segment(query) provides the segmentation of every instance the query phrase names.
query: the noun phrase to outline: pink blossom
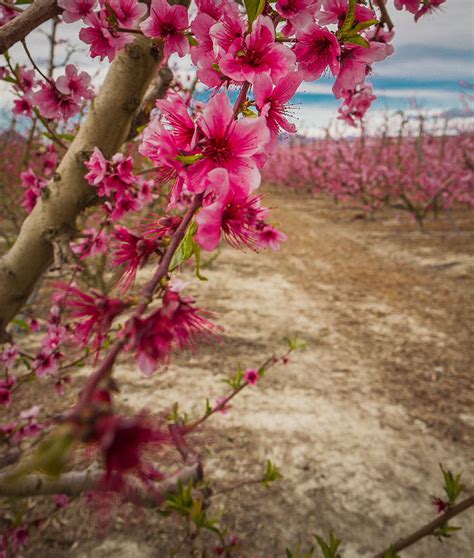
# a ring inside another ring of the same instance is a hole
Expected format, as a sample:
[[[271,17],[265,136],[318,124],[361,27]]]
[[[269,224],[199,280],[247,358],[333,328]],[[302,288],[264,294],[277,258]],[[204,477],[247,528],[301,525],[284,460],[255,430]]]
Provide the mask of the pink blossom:
[[[92,441],[97,444],[104,459],[106,472],[103,482],[108,490],[122,490],[126,481],[125,474],[134,474],[143,479],[148,469],[145,456],[152,448],[158,449],[165,444],[171,443],[172,439],[167,429],[161,429],[156,427],[151,420],[144,416],[130,417],[125,417],[109,414],[105,414],[95,421],[90,437]]]
[[[0,6],[0,26],[4,25],[16,17],[18,14],[14,9],[9,7],[8,5],[3,4],[1,5]]]
[[[284,233],[269,225],[265,225],[260,229],[257,230],[256,239],[257,246],[260,248],[270,248],[275,251],[278,251],[280,247],[280,243],[286,241],[287,237]]]
[[[65,75],[58,78],[55,83],[58,90],[64,95],[70,96],[75,102],[80,102],[83,98],[88,99],[92,99],[93,95],[93,91],[89,86],[92,77],[86,72],[78,72],[77,68],[72,63],[65,66]]]
[[[347,14],[348,4],[348,0],[323,0],[322,4],[323,4],[324,11],[320,12],[318,16],[318,21],[321,25],[325,25],[333,23],[337,23],[340,28],[343,24]],[[371,9],[356,3],[354,25],[366,21],[376,19],[375,14]]]
[[[21,65],[18,69],[18,79],[20,88],[23,92],[28,93],[32,90],[36,83],[35,75],[35,71],[32,69],[28,69]]]
[[[342,90],[343,103],[338,110],[340,114],[339,119],[343,120],[352,126],[356,126],[358,121],[360,121],[377,97],[373,93],[372,86],[368,85],[357,88],[353,91]]]
[[[211,27],[218,21],[210,15],[206,13],[199,13],[198,15],[191,24],[191,30],[198,44],[191,48],[190,52],[193,63],[199,68],[210,65],[217,62],[213,47],[212,37],[210,35]]]
[[[4,349],[0,354],[0,362],[4,365],[7,370],[11,370],[15,363],[19,354],[19,348],[15,345],[10,345]]]
[[[28,322],[29,327],[31,332],[39,332],[41,328],[40,322],[36,319],[34,318],[30,318],[30,319]]]
[[[232,407],[229,403],[226,403],[227,399],[228,398],[223,396],[218,398],[215,401],[215,405],[214,409],[224,415],[228,413]]]
[[[100,14],[92,13],[85,20],[89,26],[84,28],[79,32],[79,36],[82,41],[90,45],[90,55],[93,57],[98,57],[102,60],[107,57],[110,62],[115,58],[116,54],[128,44],[134,41],[132,34],[116,32],[112,29],[107,19],[106,11],[104,10],[98,13]]]
[[[157,245],[156,241],[136,235],[124,227],[116,227],[114,235],[116,240],[115,244],[114,259],[114,265],[124,265],[122,273],[122,289],[126,290],[130,287],[134,280],[138,269],[143,267],[147,262],[151,255],[155,253],[157,249]]]
[[[396,9],[401,10],[405,8],[407,10],[414,14],[417,12],[420,6],[421,2],[421,0],[396,0],[394,1]]]
[[[242,45],[244,35],[247,30],[247,20],[242,16],[236,3],[225,3],[222,9],[221,14],[218,22],[213,25],[209,32],[215,48],[219,55],[227,53],[234,45]]]
[[[196,0],[196,4],[200,14],[204,14],[209,16],[213,18],[214,20],[218,20],[222,14],[223,9],[228,6],[228,0]]]
[[[110,298],[96,291],[92,290],[87,294],[76,287],[63,283],[56,283],[55,287],[65,293],[63,300],[63,307],[69,311],[70,318],[75,321],[74,336],[84,345],[91,343],[94,348],[98,349],[102,344],[113,321],[127,306],[127,304],[118,299]]]
[[[113,11],[119,24],[123,27],[130,28],[134,28],[136,24],[140,21],[147,11],[147,7],[145,3],[140,2],[136,0],[109,0],[108,5]]]
[[[95,6],[98,0],[56,0],[59,7],[63,8],[62,18],[64,22],[68,23],[72,23],[81,19],[85,19],[91,13]]]
[[[269,140],[269,131],[263,118],[246,118],[235,120],[232,107],[225,92],[221,92],[213,97],[206,107],[199,122],[203,137],[198,146],[203,158],[186,169],[190,180],[188,187],[191,191],[199,190],[200,180],[211,170],[215,168],[224,168],[228,171],[230,180],[245,192],[250,192],[256,189],[260,183],[260,175],[258,168],[263,162],[264,149]]]
[[[62,119],[66,120],[78,113],[80,109],[78,102],[70,95],[64,95],[51,82],[44,82],[41,86],[40,91],[36,92],[33,96],[34,101],[37,105],[41,113],[45,118],[52,119]]]
[[[301,29],[312,22],[315,14],[319,9],[321,4],[321,0],[278,0],[276,4],[276,10],[282,17],[288,20],[287,24],[282,30],[285,35],[289,36],[294,33],[294,30]]]
[[[196,127],[194,122],[188,112],[188,108],[181,96],[176,93],[171,92],[166,99],[158,100],[155,105],[161,112],[163,121],[169,125],[170,132],[173,136],[177,147],[181,149],[190,149],[194,148],[196,139]]]
[[[58,159],[57,152],[53,143],[51,143],[47,148],[45,152],[40,152],[39,155],[40,159],[43,169],[44,174],[47,176],[51,175],[55,168],[56,168]]]
[[[438,514],[442,514],[446,512],[449,509],[450,505],[448,501],[445,501],[438,497],[433,496],[432,499],[432,503],[435,509]]]
[[[302,80],[302,76],[297,72],[289,74],[278,81],[275,87],[273,87],[273,82],[267,74],[258,77],[255,82],[254,88],[256,104],[261,115],[265,117],[267,125],[270,131],[273,141],[277,139],[281,128],[287,132],[292,133],[296,132],[296,126],[288,122],[287,118],[289,110],[287,104],[294,95]]]
[[[178,5],[172,6],[165,0],[152,0],[150,14],[150,16],[139,26],[146,37],[163,39],[164,45],[164,58],[166,61],[172,52],[177,52],[180,57],[185,56],[189,51],[189,43],[184,33],[189,24],[188,21],[187,9],[183,6]]]
[[[275,42],[275,33],[272,20],[266,16],[259,16],[253,24],[251,33],[247,35],[243,43],[235,40],[228,52],[224,54],[220,60],[220,69],[228,77],[239,82],[247,81],[254,84],[256,77],[268,72],[275,83],[294,68],[296,60],[293,52],[286,46]]]
[[[52,499],[58,508],[64,508],[66,507],[70,504],[70,500],[68,496],[64,494],[57,494],[52,496]]]
[[[211,251],[217,248],[222,232],[231,245],[237,248],[246,247],[253,247],[255,243],[255,230],[256,226],[266,210],[260,208],[260,196],[248,196],[239,189],[234,190],[229,183],[227,172],[223,169],[215,169],[208,174],[208,179],[211,183],[207,190],[208,194],[204,201],[204,206],[195,218],[198,228],[195,237],[196,242],[206,250]]]
[[[89,183],[89,184],[97,186],[103,181],[106,175],[108,167],[107,161],[100,150],[96,147],[94,147],[91,157],[83,164],[89,169],[89,173],[85,174],[85,178]]]
[[[89,170],[85,177],[88,182],[93,185],[98,187],[98,194],[102,197],[109,197],[115,194],[114,204],[119,202],[122,197],[127,195],[129,186],[137,180],[133,173],[133,158],[120,153],[115,153],[111,160],[108,162],[96,146],[93,151],[92,155],[85,165]],[[131,199],[128,195],[128,200],[130,203]]]
[[[97,231],[94,227],[89,229],[83,229],[81,235],[82,237],[75,243],[71,245],[72,251],[82,259],[99,254],[106,253],[108,246],[108,240],[104,230]]]
[[[143,209],[143,202],[138,195],[129,191],[122,192],[118,190],[115,194],[115,199],[112,201],[107,201],[104,205],[105,210],[107,211],[112,221],[119,221],[127,213],[131,211],[137,212]]]
[[[304,77],[305,81],[312,81],[319,78],[328,66],[333,75],[337,75],[340,67],[339,60],[341,53],[341,49],[338,41],[334,34],[325,28],[321,27],[314,23],[312,23],[296,33],[297,41],[295,48],[295,53]]]
[[[184,297],[178,292],[168,289],[163,298],[162,307],[146,318],[133,320],[130,325],[130,342],[127,349],[136,352],[137,363],[141,371],[148,376],[160,365],[167,365],[172,350],[192,347],[197,336],[216,332],[218,328],[205,317],[206,312],[194,306],[195,302],[192,297]]]
[[[426,14],[431,12],[436,9],[437,9],[447,0],[427,0],[423,5],[420,10],[416,13],[415,17],[415,21],[418,21],[419,18]]]
[[[372,62],[380,61],[384,59],[393,52],[393,46],[373,41],[370,44],[370,48],[354,45],[346,45],[341,53],[340,70],[333,88],[336,98],[341,98],[343,95],[343,90],[354,90],[356,86],[362,84],[370,71]]]
[[[152,221],[144,227],[144,231],[147,237],[154,239],[159,239],[163,238],[167,236],[171,236],[176,230],[183,219],[179,216],[169,216],[159,217],[158,215],[154,215],[157,219],[150,220]]]
[[[249,385],[254,386],[256,385],[260,377],[258,368],[253,368],[251,369],[247,369],[245,372],[244,377],[244,381],[248,383]]]
[[[20,174],[22,187],[26,189],[22,205],[28,213],[31,213],[36,204],[38,199],[40,196],[43,189],[47,186],[47,182],[43,179],[37,177],[33,170],[30,168],[26,171]]]
[[[16,379],[12,376],[7,376],[6,379],[0,380],[0,405],[4,405],[8,407],[11,401],[11,391],[13,387],[14,387],[16,383]]]
[[[49,374],[55,374],[59,369],[59,362],[63,356],[61,352],[52,353],[45,350],[41,350],[36,356],[32,363],[32,366],[35,372],[38,377],[42,377]]]
[[[12,111],[14,114],[26,116],[31,118],[32,112],[32,106],[31,99],[26,94],[19,99],[14,100],[14,107]]]

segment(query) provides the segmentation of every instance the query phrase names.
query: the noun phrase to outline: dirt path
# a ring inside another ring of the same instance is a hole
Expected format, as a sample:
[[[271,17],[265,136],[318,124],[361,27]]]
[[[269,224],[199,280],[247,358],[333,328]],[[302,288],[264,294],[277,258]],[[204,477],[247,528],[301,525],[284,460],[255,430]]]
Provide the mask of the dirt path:
[[[207,431],[206,471],[217,479],[217,486],[258,476],[267,457],[280,466],[285,478],[268,491],[246,489],[233,493],[222,521],[238,534],[247,533],[242,546],[261,558],[284,556],[284,547],[311,540],[311,533],[325,533],[332,527],[344,543],[344,558],[365,558],[433,515],[429,495],[441,494],[439,463],[463,472],[467,490],[474,491],[473,463],[474,415],[471,369],[474,250],[474,233],[469,231],[468,216],[461,218],[460,231],[454,232],[443,223],[425,235],[391,217],[374,222],[350,221],[351,214],[302,196],[274,194],[269,199],[290,239],[280,253],[245,254],[227,248],[205,272],[210,281],[193,286],[200,305],[221,315],[219,321],[226,329],[222,344],[207,348],[198,355],[180,355],[167,372],[145,380],[136,371],[122,366],[116,375],[123,386],[123,403],[134,410],[146,407],[157,413],[178,399],[189,413],[195,401],[201,411],[206,397],[214,398],[226,392],[222,381],[237,364],[252,367],[283,346],[283,336],[298,332],[308,346],[287,365],[274,370],[259,388],[248,389],[235,401],[233,413],[217,416]],[[89,534],[64,555],[81,557],[166,557],[177,542],[161,532],[158,519],[127,517],[125,525],[118,522],[101,544]],[[469,558],[474,547],[473,511],[454,522],[464,528],[449,544],[430,539],[403,553],[403,558]],[[222,501],[216,496],[216,511]]]

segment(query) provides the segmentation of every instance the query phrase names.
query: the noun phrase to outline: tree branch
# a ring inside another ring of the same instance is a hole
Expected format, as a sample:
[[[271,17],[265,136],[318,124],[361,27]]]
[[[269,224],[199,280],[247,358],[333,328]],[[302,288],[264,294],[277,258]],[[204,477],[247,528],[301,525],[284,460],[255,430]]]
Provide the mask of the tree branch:
[[[383,551],[375,555],[374,558],[384,558],[390,550],[395,553],[400,551],[414,544],[425,537],[433,534],[446,522],[457,515],[468,509],[469,507],[474,506],[474,496],[471,496],[462,501],[458,504],[450,508],[444,513],[429,523],[408,536],[400,539]]]
[[[53,261],[53,246],[56,238],[71,236],[75,233],[75,221],[80,212],[86,208],[93,198],[95,191],[84,179],[85,170],[84,161],[89,158],[93,148],[97,145],[107,158],[118,151],[129,133],[131,122],[146,92],[161,59],[152,42],[139,36],[136,41],[119,54],[112,64],[101,88],[91,107],[87,117],[65,155],[52,179],[32,212],[25,220],[15,244],[0,261],[0,341],[5,338],[4,329],[8,323],[22,307],[39,279]]]
[[[2,54],[17,42],[22,40],[31,32],[42,24],[55,16],[60,14],[63,10],[57,5],[56,0],[35,0],[31,5],[20,14],[8,22],[0,28],[0,54]]]
[[[105,474],[103,470],[91,469],[86,471],[73,471],[65,473],[58,478],[49,477],[45,475],[29,475],[12,481],[11,476],[5,475],[0,476],[0,497],[15,497],[22,498],[47,495],[64,494],[71,497],[75,497],[92,490],[101,490],[102,481]],[[160,482],[153,483],[152,487],[145,487],[137,482],[129,483],[128,488],[121,495],[125,500],[132,501],[146,507],[155,507],[160,504],[164,495],[177,492],[179,483],[186,484],[190,481],[197,482],[203,478],[201,463],[197,462],[190,465],[185,466],[176,474]]]

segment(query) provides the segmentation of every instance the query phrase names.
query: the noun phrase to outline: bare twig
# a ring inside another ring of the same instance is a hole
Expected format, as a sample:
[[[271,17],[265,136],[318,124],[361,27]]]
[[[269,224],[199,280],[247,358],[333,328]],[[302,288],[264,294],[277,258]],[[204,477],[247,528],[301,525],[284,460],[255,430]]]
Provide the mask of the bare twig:
[[[450,508],[437,518],[406,537],[400,539],[381,552],[375,555],[374,558],[383,558],[391,551],[395,553],[407,548],[427,536],[432,535],[444,524],[452,518],[463,512],[472,506],[474,506],[474,496],[470,496],[456,505]]]

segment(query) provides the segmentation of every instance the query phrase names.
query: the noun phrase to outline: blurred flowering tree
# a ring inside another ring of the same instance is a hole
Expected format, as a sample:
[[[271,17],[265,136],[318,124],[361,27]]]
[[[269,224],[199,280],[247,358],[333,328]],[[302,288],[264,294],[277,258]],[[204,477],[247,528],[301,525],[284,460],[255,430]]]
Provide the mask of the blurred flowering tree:
[[[0,386],[0,405],[13,408],[25,382],[51,380],[58,393],[64,393],[79,366],[92,368],[72,406],[53,416],[36,408],[20,411],[1,427],[2,467],[8,468],[0,478],[0,495],[16,498],[54,494],[55,510],[81,494],[114,495],[119,499],[177,514],[194,526],[189,538],[206,529],[218,538],[217,554],[229,556],[237,547],[237,539],[224,531],[208,513],[202,459],[190,436],[217,412],[228,412],[230,400],[247,387],[257,384],[268,369],[286,360],[301,344],[290,338],[285,354],[263,359],[255,368],[239,369],[228,378],[229,392],[214,403],[207,401],[203,415],[189,418],[177,405],[155,416],[144,411],[136,416],[120,415],[114,404],[114,366],[130,358],[145,377],[167,366],[174,353],[217,337],[221,329],[210,314],[199,307],[176,275],[183,266],[194,267],[197,277],[204,280],[200,268],[201,252],[214,252],[223,239],[235,248],[277,250],[287,236],[273,226],[258,190],[267,156],[277,150],[280,131],[296,132],[288,118],[289,102],[302,82],[318,79],[328,70],[335,76],[334,95],[341,100],[341,115],[352,123],[362,118],[376,96],[366,81],[373,64],[392,54],[393,26],[384,1],[360,2],[353,0],[246,0],[243,5],[232,0],[168,1],[108,0],[36,0],[32,3],[1,1],[0,48],[5,59],[0,74],[14,96],[14,117],[28,120],[18,141],[6,138],[9,156],[2,166],[2,191],[5,195],[5,252],[0,262],[0,337],[5,346],[0,356],[4,371]],[[89,73],[71,63],[67,52],[59,65],[55,57],[62,46],[57,39],[57,26],[81,21],[79,39],[89,47],[89,57],[110,61],[109,73],[95,95]],[[5,525],[2,555],[17,556],[35,524],[22,517]],[[27,42],[30,32],[51,19],[51,54],[47,67],[41,67]],[[186,86],[166,67],[171,56],[189,56],[194,66],[195,80]],[[409,10],[417,19],[440,6],[444,0],[395,1],[395,8]],[[469,506],[457,507],[454,488],[438,527],[448,529],[447,520]],[[267,485],[281,475],[269,461],[260,481]],[[21,66],[8,50],[20,42],[29,63]],[[144,286],[137,281],[137,271],[147,265],[154,266],[151,278]],[[332,538],[328,545],[318,541],[326,556],[336,556],[337,546]],[[175,449],[175,468],[166,467],[159,458]],[[72,469],[75,457],[86,447],[86,466]],[[52,299],[47,307],[34,299],[39,287]],[[209,94],[207,104],[195,99],[196,88]]]

